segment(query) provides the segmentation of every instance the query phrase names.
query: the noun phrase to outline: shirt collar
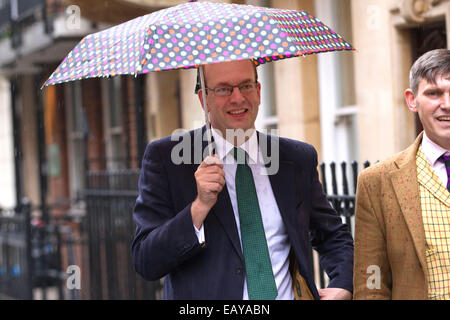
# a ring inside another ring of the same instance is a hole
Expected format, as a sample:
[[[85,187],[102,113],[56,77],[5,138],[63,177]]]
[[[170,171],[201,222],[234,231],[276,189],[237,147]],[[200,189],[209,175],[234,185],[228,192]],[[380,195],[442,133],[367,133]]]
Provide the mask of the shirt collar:
[[[427,136],[425,132],[424,132],[423,136],[422,145],[422,151],[431,165],[434,166],[436,162],[442,155],[447,154],[445,153],[450,154],[449,150],[443,148],[435,143]]]
[[[216,153],[222,161],[223,161],[226,156],[230,154],[230,152],[235,146],[227,140],[223,138],[221,133],[215,129],[213,127],[211,131],[214,139],[215,144],[216,148]],[[254,130],[252,134],[248,140],[243,144],[239,147],[246,151],[249,157],[249,163],[258,163],[258,155],[259,151],[256,130]]]

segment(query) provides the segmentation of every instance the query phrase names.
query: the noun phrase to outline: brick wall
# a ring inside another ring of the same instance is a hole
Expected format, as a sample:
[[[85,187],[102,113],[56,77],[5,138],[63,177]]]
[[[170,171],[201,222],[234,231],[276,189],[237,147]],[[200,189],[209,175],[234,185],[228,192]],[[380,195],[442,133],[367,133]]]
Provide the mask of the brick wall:
[[[66,126],[66,112],[64,96],[64,88],[62,85],[47,88],[46,95],[44,101],[44,121],[47,158],[48,191],[47,196],[47,203],[52,204],[66,202],[70,199],[69,186],[68,157]]]
[[[88,138],[88,144],[87,148],[89,164],[89,170],[105,170],[105,164],[103,160],[105,156],[104,140],[103,133],[102,106],[102,98],[101,94],[102,90],[100,80],[98,79],[87,79],[82,81],[82,97],[83,105],[87,119],[89,133]]]
[[[122,106],[123,122],[125,145],[129,159],[129,168],[138,168],[137,158],[138,156],[136,120],[135,111],[136,113],[135,102],[136,104],[134,93],[134,77],[124,77],[122,83],[122,93],[123,101]]]

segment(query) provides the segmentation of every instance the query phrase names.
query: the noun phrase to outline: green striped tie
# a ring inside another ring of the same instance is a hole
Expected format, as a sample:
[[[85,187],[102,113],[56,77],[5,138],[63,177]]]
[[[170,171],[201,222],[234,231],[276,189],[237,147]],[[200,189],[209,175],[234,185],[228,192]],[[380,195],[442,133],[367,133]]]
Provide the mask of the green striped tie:
[[[238,163],[236,173],[235,183],[239,214],[240,222],[241,238],[246,269],[248,295],[250,300],[272,300],[276,298],[278,294],[271,263],[264,229],[253,177],[250,167],[246,164],[245,157],[245,151],[239,148],[234,148],[233,152],[234,156]]]

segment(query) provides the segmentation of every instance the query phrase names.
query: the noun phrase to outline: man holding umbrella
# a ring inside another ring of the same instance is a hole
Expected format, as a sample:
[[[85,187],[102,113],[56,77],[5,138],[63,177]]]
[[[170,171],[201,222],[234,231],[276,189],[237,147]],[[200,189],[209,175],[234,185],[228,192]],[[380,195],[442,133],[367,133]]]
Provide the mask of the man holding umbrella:
[[[204,67],[205,92],[199,91],[199,99],[209,112],[215,153],[199,164],[194,163],[174,164],[173,151],[179,142],[167,137],[150,144],[145,152],[139,185],[139,194],[134,211],[134,217],[137,227],[136,234],[132,244],[133,260],[136,271],[149,281],[165,277],[164,294],[165,299],[254,299],[258,300],[279,299],[350,299],[352,290],[353,241],[349,230],[329,204],[318,179],[316,150],[311,146],[301,142],[265,135],[256,131],[254,123],[258,113],[261,88],[254,63],[250,59],[208,65]],[[329,288],[318,291],[315,286],[312,265],[311,246],[319,252],[321,264],[330,277]],[[194,140],[202,137],[206,127],[185,134],[183,138],[192,141],[192,159],[206,148],[204,140],[199,150]],[[277,171],[269,173],[262,158],[267,154],[280,165]],[[263,150],[263,144],[271,150]]]

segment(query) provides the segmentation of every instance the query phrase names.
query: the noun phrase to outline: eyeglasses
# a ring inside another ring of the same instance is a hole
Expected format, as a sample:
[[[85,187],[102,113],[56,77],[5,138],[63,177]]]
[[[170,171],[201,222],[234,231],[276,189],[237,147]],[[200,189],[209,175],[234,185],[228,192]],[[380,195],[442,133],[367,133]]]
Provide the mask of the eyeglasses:
[[[231,96],[234,90],[234,88],[238,88],[241,94],[246,95],[244,94],[249,94],[255,91],[257,87],[257,82],[247,82],[236,86],[223,86],[217,87],[213,89],[209,88],[205,88],[208,90],[213,91],[216,96],[222,97]]]

